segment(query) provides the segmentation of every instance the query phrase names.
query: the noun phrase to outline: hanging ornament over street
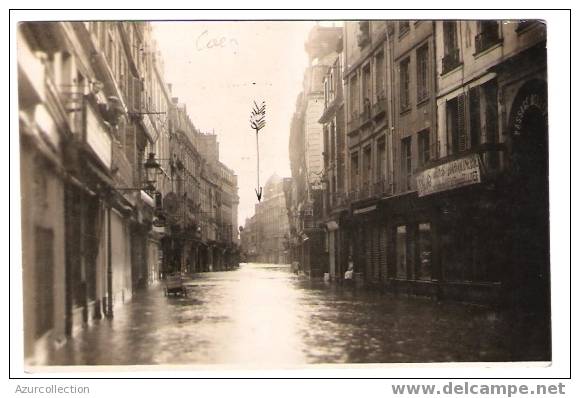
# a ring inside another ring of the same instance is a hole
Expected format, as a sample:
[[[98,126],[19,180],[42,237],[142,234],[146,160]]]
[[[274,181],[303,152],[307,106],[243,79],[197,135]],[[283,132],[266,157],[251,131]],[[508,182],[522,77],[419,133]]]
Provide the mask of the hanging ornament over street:
[[[263,100],[259,106],[254,100],[254,106],[252,109],[250,117],[250,124],[251,128],[255,130],[256,136],[257,167],[257,185],[255,191],[257,197],[259,202],[261,201],[262,193],[262,189],[259,178],[260,174],[259,157],[259,140],[258,138],[260,130],[265,127],[266,123],[266,104]]]

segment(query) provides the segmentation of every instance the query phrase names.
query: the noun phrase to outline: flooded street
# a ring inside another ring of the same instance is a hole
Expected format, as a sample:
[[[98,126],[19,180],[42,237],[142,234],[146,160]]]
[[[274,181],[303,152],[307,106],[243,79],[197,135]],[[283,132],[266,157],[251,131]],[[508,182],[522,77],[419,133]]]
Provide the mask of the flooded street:
[[[429,299],[397,296],[311,280],[291,274],[289,267],[259,264],[244,264],[236,271],[197,274],[188,283],[188,297],[165,297],[160,286],[136,295],[132,302],[118,308],[112,321],[103,320],[83,331],[58,351],[52,361],[53,365],[211,364],[256,365],[260,366],[332,363],[443,362],[454,361],[510,361],[509,345],[513,339],[507,336],[513,329],[491,309],[459,303],[439,303]]]

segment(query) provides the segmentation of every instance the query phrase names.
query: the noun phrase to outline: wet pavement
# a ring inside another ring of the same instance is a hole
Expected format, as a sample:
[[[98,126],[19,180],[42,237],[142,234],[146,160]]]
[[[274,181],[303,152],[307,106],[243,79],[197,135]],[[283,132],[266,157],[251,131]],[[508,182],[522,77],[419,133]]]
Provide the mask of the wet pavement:
[[[204,364],[259,365],[265,366],[334,363],[448,362],[453,361],[509,361],[514,359],[513,343],[519,337],[508,317],[488,308],[461,303],[439,302],[429,299],[400,296],[305,279],[291,273],[288,266],[242,264],[241,268],[233,271],[198,274],[188,282],[188,297],[165,297],[160,285],[134,296],[131,302],[117,309],[113,320],[103,320],[81,332],[62,347],[50,361],[54,365]]]

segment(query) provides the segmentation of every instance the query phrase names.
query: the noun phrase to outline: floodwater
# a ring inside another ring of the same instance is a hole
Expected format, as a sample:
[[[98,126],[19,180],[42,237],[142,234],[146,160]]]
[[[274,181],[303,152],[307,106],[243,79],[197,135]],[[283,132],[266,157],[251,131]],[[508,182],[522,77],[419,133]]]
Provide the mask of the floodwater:
[[[288,266],[257,264],[242,264],[239,270],[198,274],[187,282],[188,297],[165,297],[160,285],[135,295],[132,301],[117,309],[113,320],[104,319],[85,329],[59,349],[51,360],[52,365],[216,364],[265,366],[336,363],[450,362],[465,361],[509,361],[521,359],[539,360],[546,348],[519,350],[514,342],[520,341],[526,330],[514,327],[513,319],[490,308],[454,302],[440,302],[430,299],[393,295],[352,286],[345,286],[311,280],[292,274]]]

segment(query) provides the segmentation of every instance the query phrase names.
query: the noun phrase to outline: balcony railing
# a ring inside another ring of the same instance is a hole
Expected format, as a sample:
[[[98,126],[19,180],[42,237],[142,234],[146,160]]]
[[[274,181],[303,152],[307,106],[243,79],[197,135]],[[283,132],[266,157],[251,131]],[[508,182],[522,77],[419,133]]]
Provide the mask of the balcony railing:
[[[361,113],[359,121],[360,121],[359,126],[361,127],[367,124],[371,119],[371,108],[370,101],[364,108],[362,113]]]
[[[483,31],[475,36],[475,45],[476,53],[482,52],[494,45],[500,42],[499,32],[498,29],[490,29]]]
[[[392,186],[386,178],[385,178],[375,182],[367,182],[362,184],[360,188],[342,194],[344,197],[344,204],[347,205],[351,202],[355,202],[369,199],[374,198],[379,198],[391,195],[393,190]],[[338,192],[336,195],[338,196]]]
[[[378,197],[387,195],[391,193],[391,187],[387,179],[381,179],[373,184],[373,190],[374,196]]]
[[[350,119],[347,123],[347,127],[349,133],[350,132],[357,130],[359,127],[360,120],[359,115],[358,113],[352,113]]]
[[[442,73],[445,74],[459,66],[461,62],[460,63],[459,52],[459,48],[454,48],[449,51],[442,59]]]
[[[376,118],[384,114],[386,110],[386,98],[382,97],[379,97],[373,105],[372,108],[372,118]]]

